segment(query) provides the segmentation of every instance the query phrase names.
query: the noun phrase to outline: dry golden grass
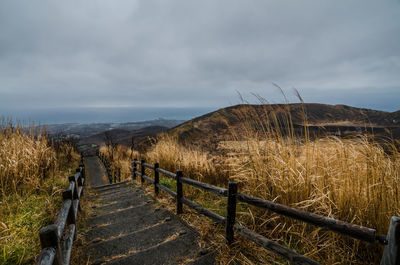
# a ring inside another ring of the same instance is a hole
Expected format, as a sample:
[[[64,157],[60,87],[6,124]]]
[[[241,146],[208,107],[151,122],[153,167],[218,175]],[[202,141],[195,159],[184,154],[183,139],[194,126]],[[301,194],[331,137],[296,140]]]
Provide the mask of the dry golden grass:
[[[267,104],[263,115],[255,114],[250,107],[235,114],[242,122],[242,127],[238,130],[232,130],[228,141],[220,142],[219,149],[211,153],[192,146],[183,146],[172,136],[164,134],[144,156],[150,164],[159,161],[160,167],[172,171],[182,169],[185,176],[209,183],[226,186],[229,180],[238,180],[240,192],[275,201],[286,205],[349,222],[374,228],[381,234],[386,234],[391,216],[400,215],[400,196],[399,191],[400,153],[390,139],[385,143],[375,143],[370,136],[362,136],[346,139],[328,136],[311,140],[306,125],[303,132],[295,131],[288,109],[284,106],[272,110]],[[383,248],[377,244],[364,243],[344,236],[325,231],[310,225],[239,203],[238,210],[238,221],[266,237],[275,239],[282,244],[325,264],[379,264]],[[232,249],[227,248],[221,238],[223,234],[215,235],[216,227],[200,221],[198,227],[204,236],[212,231],[210,239],[219,253],[218,261],[223,264],[231,264],[235,259],[247,264],[273,263],[284,261],[243,239]],[[186,186],[183,195],[223,215],[225,202]],[[308,123],[304,112],[304,124]],[[196,218],[194,213],[189,219]]]
[[[26,133],[24,128],[18,127],[8,127],[0,131],[0,166],[2,174],[0,181],[2,196],[4,196],[9,192],[16,192],[21,185],[27,185],[34,188],[38,188],[42,179],[46,178],[49,174],[53,174],[56,166],[56,157],[55,153],[48,144],[48,139],[39,134],[36,138],[33,133],[29,134]]]
[[[139,157],[139,152],[133,151],[129,148],[125,146],[119,145],[114,147],[108,146],[101,146],[99,151],[104,154],[110,163],[110,168],[112,176],[113,175],[118,172],[119,168],[121,171],[121,180],[130,179],[132,174],[131,169],[132,159]]]
[[[69,145],[58,145],[57,149],[51,146],[47,137],[41,134],[35,136],[33,130],[27,131],[23,128],[3,121],[0,127],[0,181],[1,185],[0,204],[0,249],[2,253],[0,259],[0,264],[33,264],[40,251],[40,243],[38,233],[40,228],[50,223],[59,209],[62,199],[61,192],[67,185],[67,177],[79,162],[79,155],[73,151]],[[70,172],[65,168],[71,168]]]

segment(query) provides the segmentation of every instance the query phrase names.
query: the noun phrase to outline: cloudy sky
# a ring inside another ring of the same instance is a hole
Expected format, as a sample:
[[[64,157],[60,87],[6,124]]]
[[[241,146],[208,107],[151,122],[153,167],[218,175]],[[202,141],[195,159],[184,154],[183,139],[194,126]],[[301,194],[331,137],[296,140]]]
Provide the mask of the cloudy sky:
[[[189,118],[208,111],[240,102],[237,91],[250,101],[255,102],[250,93],[259,94],[272,103],[282,102],[283,97],[273,83],[277,84],[285,90],[290,101],[297,102],[292,89],[296,87],[306,102],[341,104],[392,111],[400,109],[400,0],[394,0],[208,0],[197,1],[183,0],[72,0],[64,1],[0,0],[0,114],[53,122],[90,120],[100,113],[115,113],[108,119],[137,120],[141,109],[148,117]]]

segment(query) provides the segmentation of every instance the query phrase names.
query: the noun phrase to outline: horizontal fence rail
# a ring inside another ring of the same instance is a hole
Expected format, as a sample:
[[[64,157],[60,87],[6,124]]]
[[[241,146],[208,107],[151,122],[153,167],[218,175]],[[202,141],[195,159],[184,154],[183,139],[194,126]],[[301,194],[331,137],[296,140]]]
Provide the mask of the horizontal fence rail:
[[[294,251],[279,244],[272,240],[266,238],[258,234],[243,226],[235,224],[234,231],[251,241],[268,250],[269,250],[282,257],[294,264],[303,264],[318,265],[321,264],[317,262],[297,253]]]
[[[167,177],[174,179],[176,179],[176,174],[163,169],[158,168],[157,171],[157,172],[162,174]]]
[[[181,178],[182,183],[185,183],[201,189],[226,197],[228,196],[228,190],[223,188],[218,187],[213,185],[208,184],[198,181],[187,178]]]
[[[178,170],[174,173],[160,168],[158,162],[153,165],[147,163],[142,159],[141,161],[134,159],[132,166],[132,177],[135,182],[137,177],[141,177],[141,183],[148,182],[154,186],[156,196],[160,189],[176,200],[176,210],[178,215],[183,212],[182,205],[184,204],[193,209],[199,213],[208,217],[217,223],[225,225],[225,233],[226,240],[229,245],[234,242],[234,233],[238,234],[266,249],[286,259],[294,264],[306,264],[315,265],[319,263],[294,251],[243,226],[235,222],[237,201],[268,210],[284,216],[302,221],[334,232],[343,234],[353,238],[371,243],[379,243],[385,246],[384,254],[382,258],[381,265],[390,265],[400,261],[400,217],[393,217],[391,225],[389,229],[388,235],[379,235],[375,229],[349,223],[284,205],[238,192],[237,191],[237,182],[229,182],[228,189],[223,188],[184,177],[182,171]],[[221,216],[214,212],[205,208],[183,196],[183,183],[218,195],[222,197],[227,197],[227,213],[226,217]],[[176,192],[159,183],[159,173],[176,181]],[[154,180],[145,174],[146,168],[153,170]]]
[[[300,220],[319,227],[346,235],[361,240],[373,243],[377,240],[384,244],[386,243],[386,237],[384,236],[377,235],[377,230],[357,225],[341,221],[331,218],[309,212],[293,208],[266,200],[244,194],[238,193],[236,197],[240,201],[262,208],[264,208],[276,213],[295,219]]]
[[[76,233],[76,223],[78,212],[80,208],[80,200],[83,190],[83,186],[85,183],[85,169],[83,164],[76,169],[76,174],[69,177],[69,185],[67,189],[62,192],[63,203],[54,223],[42,228],[39,232],[40,239],[42,250],[37,261],[37,265],[50,265],[54,264],[59,265],[68,265],[70,261],[72,246]]]

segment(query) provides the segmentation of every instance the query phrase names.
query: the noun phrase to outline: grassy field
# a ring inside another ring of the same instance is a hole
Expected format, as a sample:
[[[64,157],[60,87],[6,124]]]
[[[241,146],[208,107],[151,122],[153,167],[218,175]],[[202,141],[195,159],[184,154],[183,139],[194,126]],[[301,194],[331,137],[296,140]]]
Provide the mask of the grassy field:
[[[67,177],[79,163],[79,156],[70,145],[60,143],[52,145],[47,137],[40,133],[35,135],[32,128],[29,132],[24,127],[16,126],[8,121],[3,121],[0,126],[0,182],[1,186],[0,203],[0,264],[35,264],[36,258],[40,251],[40,243],[38,233],[40,228],[54,221],[55,215],[61,205],[61,191],[67,187]]]
[[[239,113],[237,117],[242,120],[242,127],[231,131],[226,137],[226,141],[220,141],[216,150],[180,143],[177,136],[166,134],[158,139],[149,151],[141,156],[151,163],[158,162],[162,168],[172,171],[182,169],[185,176],[208,183],[226,187],[229,180],[239,181],[239,191],[301,209],[349,222],[374,228],[381,234],[386,234],[391,216],[400,215],[399,189],[400,155],[394,140],[390,139],[376,143],[371,135],[362,135],[346,139],[331,136],[309,139],[306,125],[303,135],[294,134],[290,115],[285,115],[288,111],[280,108],[278,117],[268,110],[262,118],[257,119],[251,111]],[[383,248],[377,244],[368,244],[309,225],[262,210],[244,205],[238,205],[238,221],[261,234],[325,264],[374,264],[379,263]],[[188,222],[198,227],[204,237],[207,237],[219,252],[218,261],[223,264],[232,264],[236,259],[244,264],[257,264],[281,262],[282,260],[243,239],[234,248],[228,249],[224,243],[222,230],[192,213],[185,217]],[[225,201],[185,185],[183,195],[221,214],[225,214]],[[115,157],[115,165],[124,165],[124,171],[128,173],[131,155],[125,149],[125,156]],[[173,182],[163,179],[164,184],[175,189]],[[308,122],[304,113],[304,123]]]

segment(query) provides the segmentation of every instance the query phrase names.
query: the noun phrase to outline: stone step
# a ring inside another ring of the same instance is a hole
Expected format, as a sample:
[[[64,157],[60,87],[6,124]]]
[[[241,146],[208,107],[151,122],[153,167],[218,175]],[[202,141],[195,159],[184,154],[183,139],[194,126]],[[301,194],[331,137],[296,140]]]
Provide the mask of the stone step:
[[[131,181],[128,180],[124,181],[112,184],[108,184],[99,186],[92,186],[91,188],[98,191],[103,191],[108,189],[112,189],[113,188],[122,186],[130,184],[130,182]]]
[[[198,247],[197,242],[197,236],[193,233],[188,233],[183,235],[182,235],[168,241],[141,251],[126,257],[125,257],[105,263],[108,265],[130,265],[132,264],[149,265],[178,264],[180,260],[182,260],[187,256],[191,254],[194,255]]]
[[[180,223],[167,222],[163,222],[138,231],[133,233],[127,234],[113,238],[109,240],[90,245],[87,249],[87,254],[92,260],[96,260],[102,258],[106,260],[115,256],[122,255],[126,255],[130,253],[134,253],[144,249],[150,248],[162,243],[172,237],[176,237],[192,232],[182,227]]]
[[[144,205],[126,209],[120,211],[107,214],[97,215],[94,216],[88,220],[88,225],[91,226],[97,226],[103,224],[110,224],[118,222],[123,222],[127,220],[131,219],[135,216],[145,215],[154,212],[154,208],[156,208],[151,204],[144,204]]]
[[[109,225],[93,227],[86,233],[85,238],[86,242],[90,242],[96,239],[104,239],[106,240],[111,237],[122,234],[125,234],[140,230],[144,228],[164,221],[169,218],[171,222],[176,222],[177,217],[172,214],[168,211],[164,210],[161,210],[141,215],[137,215],[124,221],[119,221],[119,220],[115,223]]]
[[[107,204],[101,205],[103,206],[98,206],[92,207],[96,214],[102,213],[106,213],[111,212],[116,210],[125,209],[135,206],[140,206],[146,203],[141,200],[137,200],[139,199],[134,197],[127,200],[120,202],[115,202]]]
[[[96,192],[92,192],[90,197],[88,198],[91,200],[96,200],[100,198],[101,199],[104,197],[110,197],[117,196],[117,195],[121,196],[128,193],[134,193],[137,191],[131,187],[122,187],[124,188],[112,189],[114,190],[109,190],[103,193]]]
[[[142,200],[147,200],[151,198],[151,197],[141,192],[127,191],[127,192],[111,194],[106,196],[103,196],[99,195],[98,198],[99,198],[98,201],[100,203],[108,203],[121,201],[135,197],[135,198],[139,198],[140,197],[144,199]]]
[[[98,192],[98,195],[101,196],[111,195],[117,193],[121,193],[127,191],[134,191],[134,188],[130,186],[126,185],[125,187],[120,187],[113,189],[108,190],[100,192]]]

